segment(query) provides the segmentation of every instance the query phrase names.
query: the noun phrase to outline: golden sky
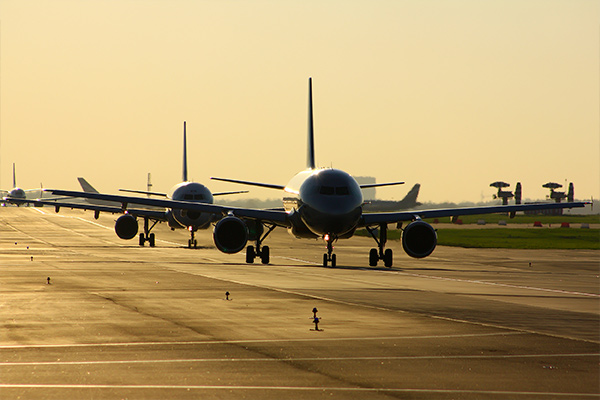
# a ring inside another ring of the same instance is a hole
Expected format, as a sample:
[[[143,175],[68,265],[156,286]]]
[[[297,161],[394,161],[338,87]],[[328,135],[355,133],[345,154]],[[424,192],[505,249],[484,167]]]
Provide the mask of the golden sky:
[[[600,3],[596,0],[433,1],[279,0],[236,1],[220,0],[58,0],[48,1],[0,0],[0,187],[12,187],[12,163],[17,163],[17,183],[21,188],[50,187],[78,190],[77,176],[83,176],[101,191],[115,193],[118,188],[145,189],[147,172],[151,172],[155,191],[166,191],[181,180],[182,127],[187,120],[189,177],[214,191],[235,190],[238,186],[208,180],[215,176],[284,184],[306,164],[307,77],[313,77],[317,165],[343,169],[356,176],[375,176],[379,182],[404,180],[408,185],[378,189],[378,198],[401,199],[414,183],[421,183],[420,201],[491,201],[493,181],[522,182],[525,197],[543,198],[548,191],[540,186],[547,182],[574,182],[577,198],[600,197]],[[278,192],[253,187],[247,197],[280,197]]]

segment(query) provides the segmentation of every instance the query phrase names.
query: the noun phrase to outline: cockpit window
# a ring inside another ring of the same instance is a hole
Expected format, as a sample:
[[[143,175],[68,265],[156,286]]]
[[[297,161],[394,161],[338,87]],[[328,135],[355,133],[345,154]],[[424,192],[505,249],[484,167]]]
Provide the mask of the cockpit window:
[[[334,193],[334,187],[330,186],[321,186],[320,190],[320,194],[329,195],[333,195]]]
[[[193,200],[193,195],[191,194],[185,194],[184,196],[184,200]]]
[[[336,187],[335,189],[336,195],[349,195],[349,189],[347,186],[343,186],[341,187]]]
[[[319,192],[324,195],[348,195],[350,194],[349,189],[347,186],[334,187],[330,186],[321,186]]]
[[[205,197],[201,194],[196,194],[195,196],[194,194],[194,199],[197,200],[203,200],[204,198]]]

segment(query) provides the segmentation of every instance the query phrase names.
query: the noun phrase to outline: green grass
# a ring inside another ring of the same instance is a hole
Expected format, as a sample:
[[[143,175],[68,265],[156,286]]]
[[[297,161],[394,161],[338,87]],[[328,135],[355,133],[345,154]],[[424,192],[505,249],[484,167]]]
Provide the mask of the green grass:
[[[488,224],[498,224],[498,222],[502,220],[507,222],[507,224],[524,224],[533,225],[534,221],[538,221],[545,225],[556,225],[560,226],[561,223],[566,222],[573,224],[582,224],[580,223],[596,224],[600,224],[600,215],[573,215],[567,214],[559,216],[543,215],[527,215],[519,214],[511,219],[508,215],[494,214],[489,214],[485,215],[479,215],[463,216],[459,217],[463,224],[475,224],[480,220],[484,220]],[[450,217],[438,219],[440,223],[446,223],[450,221]],[[433,223],[433,219],[426,219],[426,222]]]
[[[541,228],[537,229],[527,228],[514,229],[510,228],[470,229],[462,229],[458,228],[446,229],[442,228],[437,230],[438,236],[438,245],[471,248],[500,248],[523,249],[587,249],[600,250],[600,229],[561,228],[553,229]],[[388,231],[388,240],[400,240],[400,231]],[[367,231],[361,230],[358,235],[368,236]]]

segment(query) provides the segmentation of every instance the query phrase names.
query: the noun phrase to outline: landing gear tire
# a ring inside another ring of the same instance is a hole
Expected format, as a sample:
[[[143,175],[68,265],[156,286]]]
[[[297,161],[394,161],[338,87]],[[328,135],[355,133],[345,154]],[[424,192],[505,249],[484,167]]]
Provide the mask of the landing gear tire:
[[[246,253],[246,263],[250,263],[248,264],[254,263],[254,258],[255,260],[256,254],[254,248],[254,246],[247,246]]]
[[[383,258],[385,267],[390,268],[392,267],[393,263],[393,253],[392,249],[386,249]]]
[[[139,246],[142,246],[143,247],[145,243],[145,237],[143,233],[140,233],[139,236]]]
[[[262,264],[268,264],[270,259],[270,250],[268,246],[263,246],[262,250],[260,255]]]
[[[155,247],[155,234],[153,233],[152,232],[149,236],[149,243],[150,247]]]
[[[323,267],[327,267],[328,265],[328,256],[325,252],[325,254],[323,254]]]
[[[373,267],[378,265],[377,264],[379,259],[378,250],[374,248],[370,250],[369,257],[369,265]]]
[[[331,257],[331,267],[334,268],[336,267],[336,254],[332,254]]]

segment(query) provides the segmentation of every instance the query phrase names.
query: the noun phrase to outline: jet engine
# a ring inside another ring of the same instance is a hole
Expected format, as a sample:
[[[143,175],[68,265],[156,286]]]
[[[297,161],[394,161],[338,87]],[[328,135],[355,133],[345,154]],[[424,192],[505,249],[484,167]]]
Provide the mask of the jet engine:
[[[118,218],[115,224],[115,231],[118,236],[122,239],[126,239],[126,240],[134,238],[137,234],[138,230],[138,224],[136,218],[128,214],[125,214]]]
[[[248,230],[246,224],[240,219],[234,216],[229,216],[220,220],[215,226],[213,234],[214,243],[220,251],[229,254],[236,253],[244,249],[248,240]]]
[[[437,244],[437,235],[435,229],[429,224],[421,220],[417,220],[409,224],[404,230],[402,236],[402,244],[405,252],[410,256],[416,258],[423,258],[429,256],[434,250]]]

